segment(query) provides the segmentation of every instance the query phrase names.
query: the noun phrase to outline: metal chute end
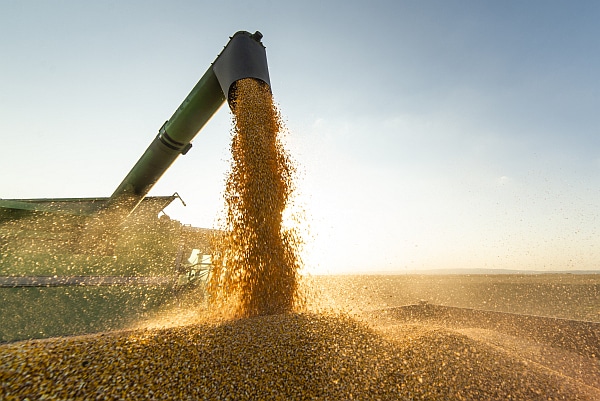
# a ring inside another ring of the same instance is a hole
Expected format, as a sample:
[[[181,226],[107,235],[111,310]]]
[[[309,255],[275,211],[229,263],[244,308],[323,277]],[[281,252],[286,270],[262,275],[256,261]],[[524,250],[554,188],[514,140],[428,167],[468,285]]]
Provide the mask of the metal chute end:
[[[235,101],[235,82],[241,79],[248,78],[253,78],[262,81],[271,88],[265,48],[261,41],[263,36],[261,32],[257,31],[253,34],[246,31],[239,31],[231,37],[229,42],[213,64],[213,70],[218,80],[224,95],[226,96],[230,107],[234,107]]]

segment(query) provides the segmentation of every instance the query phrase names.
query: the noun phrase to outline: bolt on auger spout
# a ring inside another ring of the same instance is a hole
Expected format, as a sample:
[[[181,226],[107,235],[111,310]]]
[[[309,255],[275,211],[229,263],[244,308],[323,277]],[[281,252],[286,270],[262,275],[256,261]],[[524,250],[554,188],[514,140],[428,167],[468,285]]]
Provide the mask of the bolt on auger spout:
[[[124,218],[133,212],[149,191],[180,154],[186,154],[192,146],[191,141],[222,105],[227,100],[232,106],[234,85],[236,81],[246,78],[255,78],[270,86],[270,82],[265,48],[261,42],[262,34],[258,31],[253,34],[245,31],[239,31],[233,35],[228,43],[169,120],[161,127],[157,136],[114,192],[107,203],[107,207],[115,210],[117,216]]]

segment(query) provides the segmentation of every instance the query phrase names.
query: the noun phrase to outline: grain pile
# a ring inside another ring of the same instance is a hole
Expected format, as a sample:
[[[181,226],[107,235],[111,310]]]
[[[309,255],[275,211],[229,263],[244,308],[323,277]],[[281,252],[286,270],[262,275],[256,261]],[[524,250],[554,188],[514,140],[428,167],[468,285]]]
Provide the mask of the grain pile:
[[[233,302],[235,316],[243,317],[291,311],[299,299],[297,278],[300,262],[298,254],[300,243],[299,237],[293,229],[286,229],[282,224],[282,217],[293,189],[293,165],[281,142],[283,126],[280,116],[272,98],[269,86],[261,81],[249,78],[236,81],[235,98],[232,107],[235,122],[231,147],[232,161],[225,191],[226,213],[223,230],[225,234],[214,247],[213,260],[213,271],[208,284],[208,291],[217,307],[222,308],[226,301]]]
[[[567,379],[554,376],[535,365],[527,365],[519,359],[455,333],[419,326],[398,326],[395,339],[380,334],[362,323],[341,314],[307,314],[261,316],[224,322],[204,323],[175,328],[99,334],[90,336],[31,341],[0,346],[0,400],[70,399],[129,400],[257,400],[352,400],[485,400],[525,399],[530,400],[593,399]]]
[[[292,190],[293,167],[278,138],[282,129],[281,120],[273,104],[268,87],[255,80],[238,81],[232,149],[233,163],[226,190],[226,233],[213,260],[216,264],[208,289],[215,309],[221,304],[233,304],[236,319],[215,320],[215,316],[179,327],[146,329],[4,344],[0,344],[0,400],[420,400],[596,400],[598,392],[522,359],[453,331],[415,324],[372,326],[341,313],[293,313],[299,303],[298,270],[300,263],[297,253],[300,242],[296,233],[283,227],[282,216]]]

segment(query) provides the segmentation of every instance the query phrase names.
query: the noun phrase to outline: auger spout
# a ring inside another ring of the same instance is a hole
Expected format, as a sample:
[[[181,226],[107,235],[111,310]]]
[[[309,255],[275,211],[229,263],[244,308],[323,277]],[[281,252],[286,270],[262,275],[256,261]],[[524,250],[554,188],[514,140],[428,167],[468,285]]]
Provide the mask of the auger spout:
[[[239,31],[232,36],[225,47],[172,116],[160,129],[159,133],[111,196],[107,207],[118,210],[118,215],[125,217],[133,212],[149,191],[180,154],[186,154],[192,146],[191,141],[222,105],[226,100],[231,101],[232,89],[236,81],[245,78],[253,78],[261,80],[270,86],[270,82],[265,48],[261,42],[262,34],[258,31],[253,34],[245,31]]]

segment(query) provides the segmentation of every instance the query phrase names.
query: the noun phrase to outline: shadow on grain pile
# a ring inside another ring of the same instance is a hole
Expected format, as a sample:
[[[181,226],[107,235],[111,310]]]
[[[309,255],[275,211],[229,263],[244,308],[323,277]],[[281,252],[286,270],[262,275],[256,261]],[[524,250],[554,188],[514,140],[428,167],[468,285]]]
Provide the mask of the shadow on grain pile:
[[[433,326],[406,324],[376,328],[344,314],[332,313],[290,313],[159,329],[151,329],[15,343],[0,346],[0,399],[40,399],[44,395],[62,399],[88,398],[117,399],[274,399],[516,399],[598,399],[599,392],[570,378],[558,375],[540,365],[529,363],[513,354],[472,339],[465,335]]]
[[[455,336],[462,336],[468,341],[483,345],[487,348],[512,358],[528,368],[546,372],[560,382],[566,380],[573,383],[591,399],[600,399],[600,364],[598,360],[600,353],[600,323],[469,309],[426,304],[390,308],[369,312],[365,314],[377,331],[394,340],[411,326],[416,330],[440,330]],[[583,395],[572,396],[578,399]],[[400,340],[405,340],[403,333]],[[441,346],[448,347],[448,343]]]

